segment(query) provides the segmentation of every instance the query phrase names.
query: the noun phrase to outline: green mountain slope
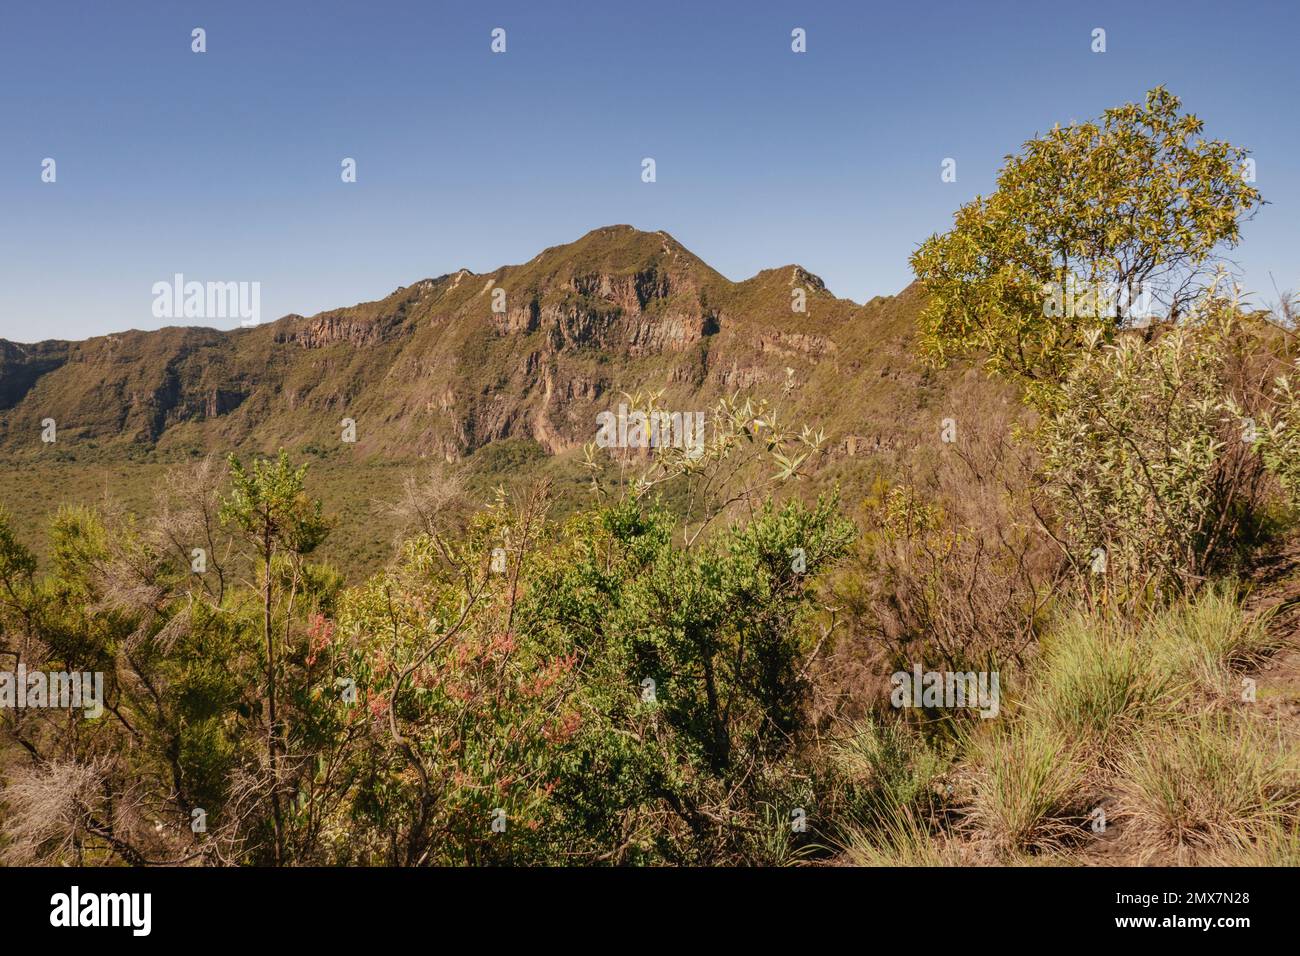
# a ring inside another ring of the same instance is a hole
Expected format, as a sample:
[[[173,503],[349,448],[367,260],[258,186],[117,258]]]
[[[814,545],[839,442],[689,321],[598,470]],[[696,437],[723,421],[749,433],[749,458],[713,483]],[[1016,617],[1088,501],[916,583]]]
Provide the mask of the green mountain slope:
[[[422,462],[453,462],[483,488],[545,471],[561,481],[560,494],[575,496],[584,483],[575,460],[596,435],[598,413],[617,408],[625,393],[664,389],[662,408],[708,414],[718,398],[738,392],[776,399],[789,375],[795,386],[782,400],[789,418],[825,430],[821,475],[855,495],[877,475],[921,466],[943,452],[937,441],[941,419],[1007,399],[985,377],[968,368],[939,374],[924,368],[913,352],[913,330],[922,299],[916,287],[862,305],[833,296],[816,276],[797,265],[765,270],[743,282],[731,282],[666,234],[613,225],[486,275],[461,271],[416,282],[376,301],[229,331],[187,327],[27,345],[0,341],[0,499],[30,537],[60,504],[116,501],[145,510],[167,464],[208,453],[288,451],[313,461],[314,488],[342,518],[330,557],[368,569],[384,558],[395,530],[381,505],[399,496],[402,479]],[[42,421],[57,424],[57,443],[42,442]],[[356,443],[342,442],[344,418],[355,421]],[[798,292],[806,310],[792,308]]]
[[[822,389],[858,383],[869,393],[901,371],[899,346],[910,325],[912,294],[863,306],[832,296],[816,277],[797,266],[767,270],[744,282],[730,282],[666,234],[615,226],[595,230],[574,243],[545,250],[527,263],[478,276],[466,270],[404,286],[383,299],[308,317],[292,315],[253,329],[171,328],[33,345],[0,342],[0,454],[15,460],[52,452],[40,441],[42,420],[55,419],[61,451],[108,454],[147,449],[166,454],[197,449],[327,446],[340,440],[342,418],[357,422],[356,453],[460,459],[491,441],[514,437],[534,441],[553,454],[591,440],[596,412],[616,404],[620,393],[644,386],[668,387],[667,407],[694,410],[733,390],[776,387],[792,367],[799,382]],[[791,309],[794,288],[805,290],[806,312]]]

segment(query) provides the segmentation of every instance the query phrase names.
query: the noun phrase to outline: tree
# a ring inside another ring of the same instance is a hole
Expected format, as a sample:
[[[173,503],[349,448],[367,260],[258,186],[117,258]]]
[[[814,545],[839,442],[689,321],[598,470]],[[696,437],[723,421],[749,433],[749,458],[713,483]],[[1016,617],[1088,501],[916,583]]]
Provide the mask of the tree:
[[[276,576],[274,562],[282,553],[297,558],[314,551],[328,533],[331,524],[323,517],[320,502],[309,498],[304,491],[305,465],[295,469],[282,449],[277,459],[257,459],[248,471],[234,455],[229,460],[232,489],[221,510],[222,519],[234,523],[253,546],[261,561],[262,583],[263,635],[265,649],[267,749],[273,780],[272,807],[275,832],[276,863],[282,862],[284,850],[284,822],[279,792],[280,757],[283,750],[283,732],[277,712],[277,665],[273,618]],[[295,567],[291,588],[295,594],[300,578]]]
[[[1032,385],[1054,383],[1064,374],[1070,354],[1095,330],[1108,338],[1121,329],[1150,322],[1162,311],[1164,320],[1175,322],[1202,292],[1207,274],[1221,263],[1221,252],[1238,243],[1240,226],[1262,201],[1251,183],[1246,150],[1223,141],[1200,138],[1204,123],[1194,115],[1180,113],[1180,100],[1161,86],[1149,91],[1144,102],[1106,110],[1101,120],[1056,128],[1026,143],[1018,156],[1007,156],[994,192],[959,208],[951,232],[930,237],[913,254],[910,262],[930,299],[921,321],[923,350],[938,362],[976,351],[985,353],[991,371],[1010,374]]]

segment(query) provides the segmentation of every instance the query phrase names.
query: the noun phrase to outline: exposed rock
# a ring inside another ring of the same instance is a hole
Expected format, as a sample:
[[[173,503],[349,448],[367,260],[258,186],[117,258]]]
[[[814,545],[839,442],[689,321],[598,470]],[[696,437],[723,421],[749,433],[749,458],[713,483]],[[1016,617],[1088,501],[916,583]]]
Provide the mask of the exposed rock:
[[[805,333],[767,332],[757,335],[757,347],[761,353],[772,353],[785,357],[793,356],[797,354],[812,358],[818,358],[828,353],[834,352],[837,348],[834,342],[821,335]]]
[[[356,348],[370,347],[380,343],[393,331],[394,321],[368,321],[358,320],[341,313],[326,313],[307,320],[300,325],[277,332],[276,341],[280,343],[293,344],[309,349],[322,348],[345,342]]]
[[[465,269],[399,289],[382,300],[230,331],[190,328],[128,333],[76,343],[0,344],[0,450],[35,454],[43,417],[77,423],[74,436],[111,443],[137,441],[165,447],[173,427],[187,422],[180,441],[222,449],[244,441],[270,447],[323,442],[344,414],[359,421],[359,452],[461,458],[491,441],[514,437],[532,439],[553,453],[590,441],[596,412],[610,393],[665,387],[678,408],[704,408],[724,394],[752,388],[773,397],[786,380],[786,367],[798,366],[798,400],[820,414],[840,414],[840,408],[821,409],[817,382],[831,376],[900,387],[916,375],[905,361],[864,346],[863,323],[877,314],[827,293],[820,279],[798,266],[769,270],[741,283],[725,279],[666,234],[614,225],[544,251],[526,263],[479,276]],[[817,295],[807,314],[793,314],[789,288],[797,284]],[[507,311],[492,313],[492,292],[499,288],[506,293]],[[881,303],[901,316],[898,298]]]

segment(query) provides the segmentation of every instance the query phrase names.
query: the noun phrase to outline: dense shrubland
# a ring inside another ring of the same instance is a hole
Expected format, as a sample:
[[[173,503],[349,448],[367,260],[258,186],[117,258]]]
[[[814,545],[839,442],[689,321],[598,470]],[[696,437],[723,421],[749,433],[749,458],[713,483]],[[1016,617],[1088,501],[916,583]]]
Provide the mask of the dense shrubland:
[[[558,524],[547,519],[548,489],[472,512],[438,509],[447,496],[414,487],[410,511],[420,525],[389,568],[355,589],[309,558],[330,525],[306,492],[306,470],[280,458],[229,464],[227,481],[209,461],[172,478],[150,524],[125,516],[65,511],[51,527],[53,563],[42,571],[0,521],[0,582],[5,650],[31,668],[103,671],[107,711],[93,722],[65,710],[9,711],[7,724],[4,851],[13,861],[402,864],[707,862],[760,859],[773,852],[774,817],[816,803],[803,740],[807,664],[830,629],[814,582],[844,553],[854,533],[833,499],[772,501],[771,483],[793,478],[815,435],[785,432],[765,405],[722,403],[718,431],[697,456],[675,452],[642,459],[594,506]],[[689,526],[663,509],[654,490],[676,480],[699,505]],[[194,540],[206,551],[205,570],[192,572]],[[721,505],[712,498],[721,475],[730,490]],[[726,524],[702,534],[726,510]]]
[[[946,864],[1108,859],[1112,862],[1297,862],[1300,785],[1295,728],[1247,690],[1249,674],[1289,644],[1279,616],[1243,606],[1257,556],[1289,539],[1300,500],[1300,411],[1291,381],[1289,302],[1274,316],[1243,308],[1213,265],[1260,199],[1236,172],[1240,149],[1199,139],[1201,124],[1160,89],[1145,101],[1032,141],[1007,165],[996,193],[959,210],[953,232],[924,243],[913,263],[930,297],[921,338],[935,360],[974,356],[1022,389],[1019,408],[953,408],[953,427],[854,502],[817,482],[823,435],[785,422],[775,404],[737,397],[719,403],[703,447],[588,451],[590,496],[561,510],[549,486],[479,504],[447,468],[412,478],[394,509],[406,529],[387,568],[356,587],[313,556],[334,527],[310,492],[310,474],[286,458],[200,462],[171,473],[148,516],[65,508],[49,526],[49,560],[40,566],[0,512],[0,657],[3,667],[103,672],[106,710],[93,721],[55,707],[0,711],[0,852],[10,863],[243,864]],[[917,667],[1000,673],[1002,702],[992,720],[962,709],[890,707],[889,675]],[[1156,283],[1157,315],[1046,316],[1045,283]],[[652,415],[657,395],[628,396],[628,403]]]

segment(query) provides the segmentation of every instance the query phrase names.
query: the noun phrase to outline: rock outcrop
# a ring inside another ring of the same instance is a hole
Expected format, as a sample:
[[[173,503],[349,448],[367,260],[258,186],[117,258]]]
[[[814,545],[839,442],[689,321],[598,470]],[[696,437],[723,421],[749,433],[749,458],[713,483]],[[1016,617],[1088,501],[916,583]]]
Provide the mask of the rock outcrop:
[[[143,445],[159,449],[325,446],[337,442],[341,418],[356,421],[357,453],[459,459],[492,442],[512,437],[534,442],[550,453],[564,453],[592,439],[596,414],[625,392],[664,388],[667,407],[697,410],[736,390],[776,391],[792,372],[803,389],[793,397],[810,409],[858,381],[875,388],[893,356],[895,366],[908,361],[869,342],[870,328],[888,320],[903,329],[911,314],[886,298],[865,307],[832,296],[818,277],[796,265],[765,271],[744,282],[729,281],[666,234],[613,225],[484,276],[464,269],[398,289],[383,299],[308,317],[291,315],[259,327],[226,331],[192,328],[126,333],[78,342],[0,343],[0,456],[41,455],[40,422],[54,417],[68,446],[92,441],[104,449]],[[851,403],[840,402],[828,411],[845,419],[844,434],[855,434]]]

